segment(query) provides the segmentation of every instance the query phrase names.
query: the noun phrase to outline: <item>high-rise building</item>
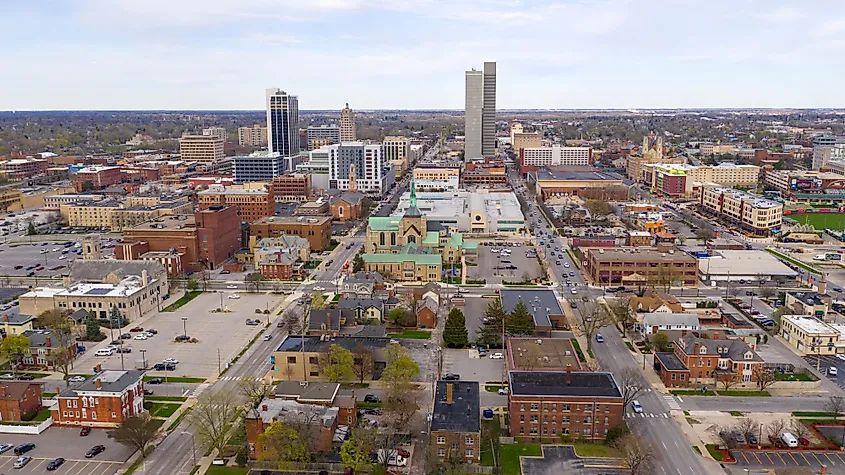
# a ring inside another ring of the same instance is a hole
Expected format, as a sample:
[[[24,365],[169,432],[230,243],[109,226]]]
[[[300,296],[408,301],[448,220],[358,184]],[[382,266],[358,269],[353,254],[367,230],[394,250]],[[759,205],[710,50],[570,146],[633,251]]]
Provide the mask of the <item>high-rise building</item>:
[[[393,176],[388,176],[392,168],[386,163],[382,154],[382,145],[359,142],[349,142],[336,145],[330,145],[320,150],[329,150],[329,187],[340,190],[349,190],[350,182],[355,183],[359,192],[383,194],[393,182]],[[354,178],[350,178],[350,173],[354,173]]]
[[[496,133],[496,62],[485,62],[483,69],[483,96],[482,119],[482,154],[487,157],[495,155]]]
[[[267,143],[267,128],[260,124],[256,124],[252,127],[242,127],[238,128],[238,141],[240,146],[251,146],[256,147],[268,144]]]
[[[194,162],[213,165],[224,159],[224,139],[216,135],[183,135],[180,139],[180,156],[182,161],[187,162]]]
[[[483,71],[470,70],[466,72],[465,111],[465,161],[495,154],[496,128],[495,122],[496,112],[496,62],[484,62]]]
[[[557,145],[551,147],[531,147],[522,149],[522,164],[525,166],[544,167],[555,166],[587,166],[591,164],[592,147],[569,147]]]
[[[206,128],[202,130],[202,135],[209,136],[215,136],[221,138],[225,143],[228,139],[228,133],[224,127],[212,127],[210,128]]]
[[[267,123],[268,137],[268,151],[272,153],[277,152],[286,157],[298,154],[300,150],[299,129],[298,96],[288,95],[284,90],[270,88],[266,90]]]
[[[396,177],[402,176],[408,168],[409,164],[409,141],[406,137],[398,136],[388,136],[383,139],[382,148],[383,157],[385,161],[393,164],[396,170]]]
[[[267,152],[261,152],[246,156],[237,156],[233,157],[233,181],[237,184],[252,182],[269,182],[275,177],[279,176],[285,173],[285,161],[281,154],[277,153],[268,154]]]
[[[813,154],[812,169],[817,170],[824,168],[837,168],[828,166],[833,162],[841,162],[845,161],[845,138],[830,136],[818,136],[813,139]]]
[[[482,157],[482,119],[483,97],[483,76],[481,71],[477,71],[474,69],[466,72],[465,111],[465,160]]]
[[[341,129],[336,125],[326,125],[325,124],[318,126],[308,126],[306,130],[307,138],[308,150],[313,150],[325,145],[336,144],[341,142]]]
[[[340,120],[340,142],[351,142],[357,140],[356,134],[355,115],[352,109],[350,108],[347,102],[345,108],[341,111]]]

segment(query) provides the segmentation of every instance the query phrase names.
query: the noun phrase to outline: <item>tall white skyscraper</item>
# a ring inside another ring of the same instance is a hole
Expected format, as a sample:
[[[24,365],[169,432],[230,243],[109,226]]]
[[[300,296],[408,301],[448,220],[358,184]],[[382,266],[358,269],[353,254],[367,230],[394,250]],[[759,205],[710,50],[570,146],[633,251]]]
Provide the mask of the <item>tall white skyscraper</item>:
[[[298,97],[290,95],[277,88],[266,89],[268,148],[270,153],[277,152],[285,157],[298,154],[300,150],[299,143],[299,130]]]
[[[465,114],[465,152],[464,157],[466,161],[476,158],[482,157],[482,119],[483,97],[483,75],[481,71],[474,70],[466,71]]]
[[[496,128],[495,124],[496,110],[496,62],[484,62],[483,71],[470,70],[466,72],[465,121],[465,160],[480,158],[484,156],[491,156],[495,154],[495,142]]]

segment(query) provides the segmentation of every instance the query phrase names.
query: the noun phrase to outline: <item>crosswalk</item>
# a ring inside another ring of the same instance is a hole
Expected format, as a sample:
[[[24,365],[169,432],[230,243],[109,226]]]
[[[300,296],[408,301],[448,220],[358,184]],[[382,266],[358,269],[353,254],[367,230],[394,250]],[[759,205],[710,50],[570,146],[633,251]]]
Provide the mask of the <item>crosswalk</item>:
[[[663,398],[671,410],[680,410],[682,409],[680,405],[674,396],[670,395],[663,395]]]
[[[668,413],[647,413],[645,412],[641,413],[629,412],[625,415],[629,418],[633,418],[637,417],[644,418],[664,418],[668,419],[670,417]]]
[[[199,396],[201,394],[211,386],[211,383],[202,383],[195,388],[192,395],[195,397]]]

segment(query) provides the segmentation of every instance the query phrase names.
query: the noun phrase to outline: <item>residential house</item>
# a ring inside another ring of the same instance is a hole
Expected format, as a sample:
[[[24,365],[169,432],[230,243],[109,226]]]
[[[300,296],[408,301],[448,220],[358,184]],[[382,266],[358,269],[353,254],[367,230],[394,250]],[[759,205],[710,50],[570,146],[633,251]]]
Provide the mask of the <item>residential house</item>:
[[[678,300],[673,296],[669,294],[651,291],[650,293],[648,292],[641,297],[635,296],[630,298],[630,305],[634,312],[643,313],[655,313],[659,312],[668,313],[681,313],[684,311],[682,306]]]
[[[22,365],[32,367],[39,367],[51,370],[55,370],[55,353],[63,348],[68,348],[75,357],[77,345],[70,337],[65,337],[64,340],[51,330],[45,329],[40,330],[28,330],[23,332],[22,335],[28,338],[30,347],[29,353],[23,356],[20,361]]]
[[[387,289],[384,277],[379,272],[365,272],[361,271],[349,275],[344,278],[340,285],[340,293],[343,298],[372,298],[375,290]]]
[[[355,320],[354,310],[350,309],[315,309],[311,308],[309,315],[308,335],[320,335],[337,336],[340,332],[341,327],[350,324],[354,324]]]
[[[674,353],[664,352],[656,352],[654,360],[654,368],[663,383],[667,387],[687,387],[690,383],[690,371],[678,357]]]
[[[144,372],[137,370],[104,370],[84,382],[70,387],[57,395],[58,403],[50,409],[54,424],[114,428],[119,426],[126,418],[144,413]]]
[[[0,318],[0,331],[5,335],[18,335],[33,328],[32,323],[34,319],[31,315],[26,315],[18,313],[12,313],[8,314],[3,314]]]
[[[25,416],[33,416],[38,412],[42,405],[42,393],[41,384],[32,382],[18,381],[4,381],[0,383],[0,420],[5,421],[23,421]]]
[[[705,339],[689,334],[678,339],[674,347],[674,355],[689,369],[692,382],[710,383],[727,379],[740,383],[755,383],[764,370],[764,361],[750,346],[740,339],[732,339],[728,340],[719,338]]]
[[[662,331],[676,330],[685,331],[696,331],[700,329],[700,323],[697,315],[688,313],[675,313],[655,312],[653,313],[646,313],[642,315],[642,322],[640,326],[640,331],[641,335],[655,334]]]
[[[437,383],[430,426],[429,445],[441,461],[458,460],[464,463],[472,464],[479,463],[481,458],[480,394],[478,382],[460,381],[438,381]]]
[[[354,321],[361,322],[368,322],[374,320],[379,322],[383,322],[386,316],[384,300],[372,298],[340,298],[336,305],[336,309],[346,309],[354,311]]]
[[[416,312],[417,326],[421,328],[433,328],[436,326],[438,309],[439,307],[437,300],[431,297],[425,297],[419,305]]]
[[[272,380],[277,381],[291,380],[296,381],[318,381],[323,379],[320,366],[320,357],[328,352],[333,344],[354,352],[359,347],[365,348],[373,354],[373,367],[370,372],[370,379],[375,380],[380,379],[382,371],[386,365],[385,349],[390,342],[390,338],[384,337],[364,337],[339,335],[334,338],[323,336],[287,336],[271,356],[271,362],[272,366],[270,374]]]

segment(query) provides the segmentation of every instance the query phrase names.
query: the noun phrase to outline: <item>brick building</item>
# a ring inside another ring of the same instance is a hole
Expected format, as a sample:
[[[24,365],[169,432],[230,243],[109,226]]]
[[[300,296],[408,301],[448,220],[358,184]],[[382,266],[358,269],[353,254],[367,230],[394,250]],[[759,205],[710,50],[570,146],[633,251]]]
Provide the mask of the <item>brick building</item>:
[[[555,440],[561,435],[568,435],[572,437],[599,440],[604,439],[609,429],[623,425],[624,404],[622,394],[611,373],[570,371],[564,372],[509,371],[510,388],[508,398],[510,418],[509,434],[520,441],[547,439]]]
[[[51,411],[54,424],[113,428],[119,426],[126,418],[143,413],[144,395],[143,371],[135,370],[105,370],[80,384],[66,389],[57,395],[58,403]]]
[[[0,418],[4,421],[22,421],[24,415],[30,414],[34,415],[42,406],[42,395],[41,384],[31,382],[17,381],[5,381],[0,384]]]
[[[350,191],[341,193],[331,197],[329,203],[330,212],[334,218],[341,221],[345,221],[353,219],[359,219],[362,214],[362,206],[364,194],[359,192]]]
[[[206,209],[212,206],[232,206],[236,208],[241,222],[252,222],[264,217],[275,216],[275,203],[273,187],[265,183],[249,183],[242,185],[234,185],[230,187],[226,187],[219,185],[211,185],[208,190],[197,192],[197,205],[200,210]]]
[[[235,207],[218,205],[198,211],[192,216],[174,216],[164,217],[123,231],[123,243],[115,248],[116,259],[129,260],[141,259],[143,255],[151,251],[168,252],[172,249],[176,252],[183,254],[182,269],[188,271],[197,271],[205,269],[215,269],[234,256],[235,252],[241,247],[240,221]]]
[[[590,279],[597,285],[643,285],[654,284],[658,286],[664,286],[668,284],[675,286],[679,284],[685,287],[692,287],[696,286],[698,268],[696,259],[684,253],[664,252],[648,248],[582,248],[586,263],[585,270]]]
[[[272,178],[272,186],[274,197],[277,202],[301,201],[307,200],[311,186],[311,175],[307,174],[290,174],[288,175],[277,176]]]
[[[250,224],[250,236],[255,236],[259,240],[266,237],[278,237],[283,234],[287,234],[302,237],[308,240],[312,251],[323,251],[330,245],[331,235],[331,217],[275,217],[271,216],[262,218]]]
[[[451,460],[456,459],[469,464],[479,463],[481,456],[480,399],[478,382],[458,381],[438,381],[436,391],[430,427],[430,439],[429,446],[439,460]]]
[[[122,182],[122,175],[120,167],[104,166],[89,166],[78,171],[74,178],[74,183],[75,189],[79,192],[91,189],[104,189]]]
[[[690,334],[678,339],[674,346],[674,354],[690,372],[689,378],[694,382],[712,383],[717,380],[721,381],[727,379],[742,383],[755,383],[764,370],[764,361],[750,346],[740,339],[703,339]]]

